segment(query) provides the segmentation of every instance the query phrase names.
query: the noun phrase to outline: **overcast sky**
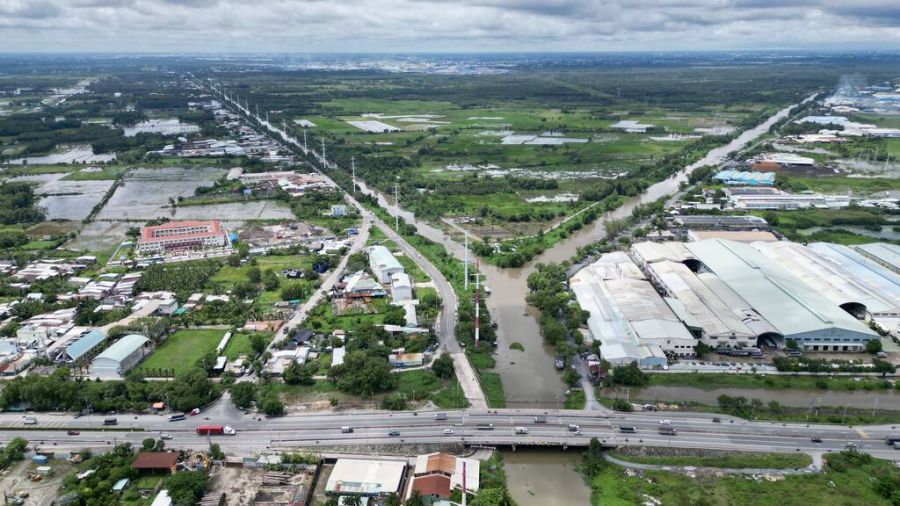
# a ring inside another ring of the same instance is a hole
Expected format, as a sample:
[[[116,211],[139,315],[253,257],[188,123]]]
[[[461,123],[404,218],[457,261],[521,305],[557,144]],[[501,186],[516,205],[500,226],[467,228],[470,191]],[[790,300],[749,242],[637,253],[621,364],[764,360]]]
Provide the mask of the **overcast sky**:
[[[712,50],[721,49],[900,49],[900,0],[242,0],[0,0],[0,51],[213,52],[388,52]]]

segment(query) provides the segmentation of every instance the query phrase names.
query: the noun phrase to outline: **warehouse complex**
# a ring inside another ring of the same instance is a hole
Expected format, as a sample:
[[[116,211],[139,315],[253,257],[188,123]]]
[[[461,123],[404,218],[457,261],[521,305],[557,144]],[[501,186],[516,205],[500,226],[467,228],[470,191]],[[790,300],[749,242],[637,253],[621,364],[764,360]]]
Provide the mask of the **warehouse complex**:
[[[787,241],[738,242],[717,238],[692,242],[644,242],[634,244],[629,252],[608,253],[576,274],[569,282],[581,307],[591,314],[587,325],[594,339],[600,339],[602,357],[614,364],[636,361],[643,367],[665,364],[666,357],[691,355],[698,341],[716,348],[784,347],[790,340],[807,351],[862,352],[869,341],[881,337],[867,326],[867,319],[896,334],[900,320],[900,275],[890,268],[898,252],[896,246],[881,244],[852,247],[823,243],[803,245]]]
[[[588,327],[593,338],[600,340],[601,356],[615,365],[636,361],[642,366],[649,367],[667,364],[667,354],[687,356],[693,354],[697,341],[685,327],[625,252],[615,252],[604,255],[596,262],[579,271],[569,282],[583,310],[589,311]]]

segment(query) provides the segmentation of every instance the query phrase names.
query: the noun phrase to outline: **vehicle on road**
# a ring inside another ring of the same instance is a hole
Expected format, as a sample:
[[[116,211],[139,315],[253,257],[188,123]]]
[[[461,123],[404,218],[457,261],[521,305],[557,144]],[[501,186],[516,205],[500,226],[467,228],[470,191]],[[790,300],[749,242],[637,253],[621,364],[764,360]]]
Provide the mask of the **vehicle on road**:
[[[576,430],[574,433],[575,436],[579,436],[583,435],[583,432],[580,430]]]
[[[490,424],[478,424],[476,428],[479,430],[493,430],[494,428],[493,424],[488,423]]]
[[[576,432],[580,430],[580,426],[575,424],[569,424],[568,426],[568,430],[571,432]]]
[[[822,438],[816,436],[811,438],[810,441],[814,443],[821,443],[823,442]]]
[[[172,439],[172,435],[168,433],[163,433],[160,435],[160,439],[164,440],[168,440]]]
[[[436,413],[433,415],[433,419],[436,420],[447,420],[447,414],[445,413]]]
[[[524,435],[528,434],[528,429],[525,427],[516,427],[515,429],[515,433],[517,434]]]
[[[80,435],[80,431],[72,429],[67,431],[67,434],[71,436],[75,436]]]
[[[200,413],[200,409],[198,408],[194,408],[194,409],[190,411],[190,415],[193,416],[197,415]]]
[[[168,419],[169,422],[173,422],[177,421],[184,420],[186,419],[186,415],[183,413],[177,413],[170,415]]]
[[[455,432],[451,429],[444,429],[443,431],[443,435],[453,435],[454,433]]]
[[[661,426],[659,429],[659,433],[662,435],[668,435],[672,436],[677,435],[677,430],[672,427],[668,425],[666,426]]]
[[[354,429],[352,427],[348,426],[342,426],[341,428],[341,432],[344,433],[353,433],[354,431]]]
[[[400,436],[400,432],[398,431],[390,431],[388,435],[392,437],[396,437]]]
[[[538,424],[542,424],[547,422],[546,417],[542,415],[537,415],[539,416],[534,416],[533,419],[534,423]]]
[[[107,418],[103,420],[103,425],[108,426],[113,425],[117,425],[117,419],[115,418]]]
[[[670,425],[671,425],[671,420],[665,419],[659,421],[659,424],[663,426]]]
[[[721,423],[721,418],[717,417],[715,417],[711,420],[715,423]]]
[[[893,436],[889,436],[885,438],[885,441],[888,446],[892,446],[896,444],[894,443],[900,442],[900,435],[897,435]]]
[[[196,428],[197,435],[236,435],[236,431],[232,427],[228,426],[216,425],[201,425]]]
[[[39,422],[37,422],[37,418],[33,416],[25,416],[23,419],[23,423],[26,425],[35,425]]]
[[[637,428],[633,426],[619,426],[619,431],[623,433],[635,433],[637,432]]]

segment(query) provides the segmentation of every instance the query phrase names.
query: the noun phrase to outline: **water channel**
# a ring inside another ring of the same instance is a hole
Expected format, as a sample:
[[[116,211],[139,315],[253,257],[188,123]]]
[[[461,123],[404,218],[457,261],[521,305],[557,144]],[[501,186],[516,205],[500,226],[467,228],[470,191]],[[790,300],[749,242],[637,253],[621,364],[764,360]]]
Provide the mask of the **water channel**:
[[[545,345],[539,333],[535,309],[526,304],[527,278],[537,263],[561,262],[573,258],[578,248],[605,237],[604,220],[597,220],[550,248],[523,267],[512,269],[482,264],[481,271],[493,292],[486,302],[494,321],[498,323],[497,371],[501,374],[507,407],[533,407],[554,408],[562,402],[565,388],[560,376],[554,367],[552,350]],[[681,182],[696,168],[717,163],[729,154],[742,148],[767,131],[771,125],[787,116],[793,105],[779,111],[757,127],[744,132],[728,144],[712,149],[703,158],[687,167],[683,171],[649,187],[642,195],[628,199],[624,204],[609,214],[609,218],[616,219],[628,217],[636,206],[655,201],[677,191]],[[417,227],[419,233],[431,240],[445,245],[449,251],[459,258],[464,258],[464,248],[442,231],[415,218],[410,212],[400,209],[400,216]],[[380,204],[393,215],[398,209],[382,195],[360,184],[363,191],[377,196]],[[514,342],[522,343],[526,351],[510,350],[509,345]]]
[[[499,327],[497,369],[502,377],[507,407],[535,407],[554,408],[561,402],[565,387],[553,365],[552,350],[545,346],[538,330],[536,314],[525,302],[527,277],[538,263],[559,262],[573,258],[578,248],[603,238],[606,233],[601,219],[550,248],[527,265],[517,269],[503,269],[483,264],[481,270],[493,292],[486,303]],[[521,449],[515,452],[503,452],[510,492],[519,505],[590,505],[590,490],[575,467],[580,458],[580,451]],[[680,184],[696,168],[717,163],[729,154],[746,146],[768,130],[771,125],[787,116],[792,106],[779,111],[757,127],[746,131],[726,145],[713,149],[704,157],[681,172],[648,188],[644,194],[630,199],[608,216],[613,219],[627,217],[638,204],[652,202],[676,192]],[[363,192],[376,196],[380,205],[393,215],[398,213],[408,222],[415,225],[422,236],[444,245],[453,254],[462,260],[465,255],[463,246],[432,225],[416,220],[412,213],[396,207],[381,194],[360,183]],[[690,388],[672,387],[670,391],[658,393],[679,401]],[[862,408],[874,401],[866,398],[870,392],[844,392],[842,396],[861,398]],[[811,393],[797,391],[799,406],[808,405]],[[523,343],[525,352],[508,349],[512,342]],[[759,397],[772,392],[760,389],[748,397]],[[828,392],[829,399],[842,393]],[[895,394],[890,400],[897,402]]]
[[[519,506],[576,505],[590,505],[590,490],[581,474],[575,468],[581,457],[581,451],[577,449],[564,450],[532,448],[501,452],[504,460],[508,486],[510,493]]]

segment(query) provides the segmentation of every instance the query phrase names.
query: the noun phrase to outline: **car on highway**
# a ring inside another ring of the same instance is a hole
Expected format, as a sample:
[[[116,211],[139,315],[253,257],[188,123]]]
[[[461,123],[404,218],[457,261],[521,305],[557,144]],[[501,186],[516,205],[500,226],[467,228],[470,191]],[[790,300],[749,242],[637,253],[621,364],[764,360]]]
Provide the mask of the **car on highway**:
[[[823,442],[822,438],[816,436],[811,438],[810,441],[814,443],[821,443]]]
[[[388,435],[392,437],[396,437],[400,436],[400,432],[398,431],[390,431]]]
[[[190,416],[195,416],[199,414],[200,413],[200,409],[199,408],[195,408],[190,411]]]
[[[540,415],[532,417],[535,424],[542,424],[547,422],[546,417],[541,415]]]
[[[711,420],[715,423],[721,423],[721,418],[717,417],[715,417]]]
[[[489,424],[478,424],[476,428],[479,430],[493,430],[494,428],[493,424],[487,423]]]
[[[453,435],[454,433],[455,432],[451,429],[444,429],[443,431],[443,435]]]
[[[568,426],[568,430],[571,432],[576,432],[580,430],[580,426],[575,424],[569,424]]]
[[[67,433],[68,435],[73,436],[80,435],[80,431],[72,429],[73,430],[68,430]]]
[[[172,439],[172,435],[168,433],[163,433],[160,435],[160,439],[165,440],[170,440]]]

